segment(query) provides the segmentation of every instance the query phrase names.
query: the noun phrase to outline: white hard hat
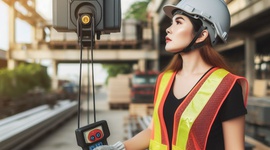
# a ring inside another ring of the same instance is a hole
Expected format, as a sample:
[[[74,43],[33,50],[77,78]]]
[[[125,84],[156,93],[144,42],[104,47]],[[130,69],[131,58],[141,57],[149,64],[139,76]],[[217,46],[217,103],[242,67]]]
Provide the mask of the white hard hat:
[[[230,26],[230,14],[226,4],[223,0],[182,0],[176,5],[164,5],[163,9],[166,15],[171,18],[173,17],[173,13],[177,10],[180,10],[184,12],[188,15],[196,19],[200,19],[202,22],[204,27],[206,27],[209,33],[212,45],[214,45],[219,41],[225,43],[227,39]]]

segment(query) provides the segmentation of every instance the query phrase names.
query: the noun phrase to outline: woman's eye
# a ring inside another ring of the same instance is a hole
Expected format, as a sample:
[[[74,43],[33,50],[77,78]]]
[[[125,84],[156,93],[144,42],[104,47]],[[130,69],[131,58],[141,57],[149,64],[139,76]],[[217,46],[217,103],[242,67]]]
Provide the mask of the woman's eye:
[[[176,21],[176,24],[181,24],[181,22],[180,21]]]
[[[181,21],[177,20],[174,21],[173,22],[172,20],[171,25],[176,24],[176,25],[181,24],[182,24]]]

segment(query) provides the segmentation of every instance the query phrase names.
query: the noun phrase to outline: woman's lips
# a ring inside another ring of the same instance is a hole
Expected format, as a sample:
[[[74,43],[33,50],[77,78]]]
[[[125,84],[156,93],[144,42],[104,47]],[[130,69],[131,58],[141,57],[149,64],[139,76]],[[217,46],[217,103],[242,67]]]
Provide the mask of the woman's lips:
[[[165,39],[166,43],[170,42],[172,40],[170,38],[166,37]]]

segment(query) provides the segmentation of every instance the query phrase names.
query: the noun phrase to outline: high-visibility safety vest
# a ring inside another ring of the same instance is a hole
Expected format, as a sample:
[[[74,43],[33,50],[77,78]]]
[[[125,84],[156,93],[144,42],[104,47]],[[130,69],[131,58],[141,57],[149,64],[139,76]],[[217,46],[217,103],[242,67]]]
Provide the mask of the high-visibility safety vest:
[[[245,106],[247,102],[248,86],[247,80],[245,78],[234,75],[223,69],[217,68],[213,68],[202,78],[190,92],[185,99],[176,110],[174,117],[173,131],[172,144],[171,142],[172,148],[170,148],[166,126],[164,121],[163,112],[164,103],[176,74],[176,72],[169,71],[163,73],[158,76],[157,83],[155,93],[155,103],[153,115],[153,124],[151,137],[150,142],[149,150],[205,150],[208,137],[211,127],[220,108],[229,93],[236,82],[240,83],[243,92],[244,102]]]

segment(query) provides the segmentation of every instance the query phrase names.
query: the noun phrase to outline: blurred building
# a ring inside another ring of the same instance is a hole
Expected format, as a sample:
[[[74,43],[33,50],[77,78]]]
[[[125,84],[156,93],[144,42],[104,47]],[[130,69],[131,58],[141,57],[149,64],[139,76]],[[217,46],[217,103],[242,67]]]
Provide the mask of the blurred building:
[[[77,34],[73,32],[57,32],[52,26],[51,22],[46,20],[36,12],[34,0],[23,1],[19,0],[3,0],[9,7],[9,26],[10,34],[9,38],[10,44],[7,54],[7,64],[8,68],[14,68],[20,61],[31,60],[38,62],[45,59],[52,60],[53,71],[53,87],[57,89],[57,84],[58,64],[63,63],[79,63],[80,53],[80,48],[77,39]],[[270,21],[269,17],[270,11],[270,0],[225,0],[228,5],[231,15],[231,29],[229,34],[228,43],[224,45],[217,45],[216,48],[228,61],[233,68],[237,70],[237,74],[245,76],[249,81],[251,90],[254,90],[254,84],[256,80],[264,80],[265,83],[263,89],[269,88],[269,77],[270,63],[269,50],[270,46],[269,42],[270,36]],[[148,10],[148,22],[144,23],[131,19],[122,21],[121,32],[108,35],[101,35],[101,39],[95,41],[94,54],[94,58],[93,62],[98,63],[116,63],[123,62],[138,65],[140,70],[144,71],[149,69],[162,70],[166,65],[172,56],[164,50],[165,44],[166,28],[171,24],[169,18],[165,16],[162,10],[162,6],[166,4],[176,4],[180,0],[152,0],[149,5]],[[15,18],[19,18],[29,23],[32,27],[32,44],[16,43],[15,38]],[[83,63],[90,62],[88,51],[83,49]],[[26,12],[23,13],[14,6],[19,5],[25,8]]]
[[[58,65],[62,63],[80,63],[80,47],[78,43],[78,38],[76,32],[58,32],[52,27],[52,23],[45,20],[36,12],[35,4],[34,0],[23,1],[17,0],[11,1],[7,0],[3,0],[9,7],[10,19],[9,23],[10,29],[10,44],[7,56],[8,68],[12,69],[17,66],[20,61],[32,60],[32,62],[39,62],[42,60],[52,60],[53,88],[56,89],[58,85],[57,77],[58,73]],[[83,49],[82,63],[88,63],[92,62],[97,63],[122,63],[137,64],[142,71],[153,66],[156,66],[158,57],[156,51],[153,50],[152,45],[152,36],[150,27],[136,20],[131,19],[127,20],[122,20],[121,32],[117,33],[112,33],[108,35],[101,35],[100,40],[95,39],[94,52],[94,60],[90,60],[91,56],[90,51]],[[15,18],[19,18],[29,23],[32,27],[32,44],[20,43],[16,43],[15,38]],[[26,13],[23,13],[15,7],[18,5],[25,8]]]

